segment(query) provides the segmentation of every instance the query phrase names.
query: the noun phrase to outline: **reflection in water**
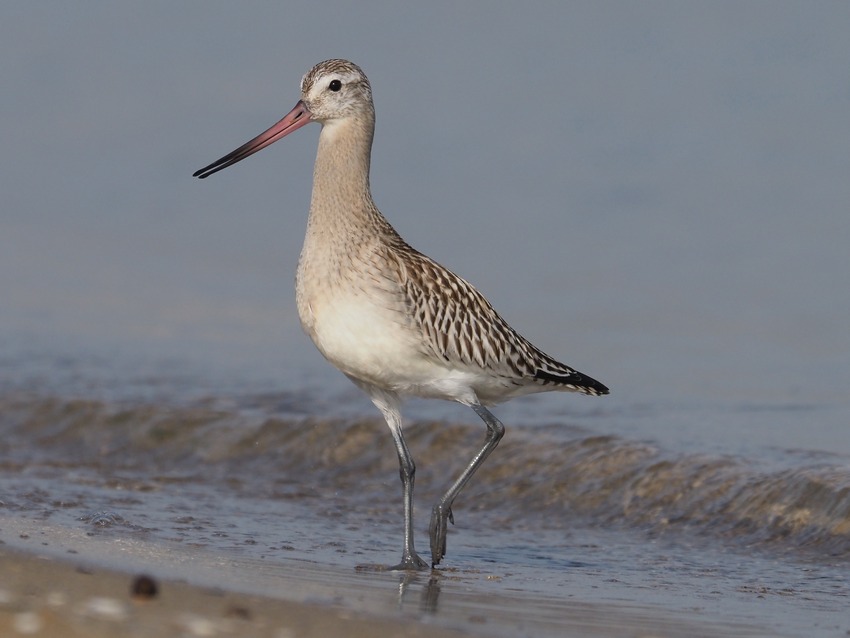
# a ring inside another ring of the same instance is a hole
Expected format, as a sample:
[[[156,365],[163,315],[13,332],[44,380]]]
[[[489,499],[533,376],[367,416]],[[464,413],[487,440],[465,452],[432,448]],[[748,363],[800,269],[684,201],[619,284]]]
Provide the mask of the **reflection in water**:
[[[422,611],[426,613],[436,613],[441,589],[441,576],[433,571],[423,589],[420,603]]]
[[[398,590],[398,609],[402,610],[407,599],[414,595],[418,588],[421,587],[420,603],[418,607],[421,612],[427,614],[436,614],[441,588],[440,582],[442,578],[442,572],[435,570],[428,572],[403,572],[399,573]]]

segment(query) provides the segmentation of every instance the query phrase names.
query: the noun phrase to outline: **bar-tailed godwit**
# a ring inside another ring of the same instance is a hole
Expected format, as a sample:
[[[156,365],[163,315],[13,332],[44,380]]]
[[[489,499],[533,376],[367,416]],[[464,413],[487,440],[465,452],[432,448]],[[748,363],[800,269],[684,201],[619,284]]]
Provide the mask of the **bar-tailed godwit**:
[[[503,437],[504,425],[485,407],[521,395],[556,390],[605,395],[609,388],[544,353],[512,329],[472,285],[407,244],[374,205],[368,179],[375,118],[370,82],[360,68],[347,60],[331,59],[314,66],[301,80],[301,99],[285,117],[259,136],[194,174],[202,179],[243,159],[312,121],[321,123],[307,231],[299,261],[296,280],[297,307],[302,325],[324,357],[363,390],[382,413],[391,431],[398,455],[403,488],[404,540],[401,562],[391,569],[418,570],[429,566],[414,550],[413,495],[415,465],[404,439],[400,409],[403,398],[411,396],[452,400],[471,407],[487,426],[486,442],[432,510],[430,526],[431,568],[445,556],[447,525],[453,518],[452,506],[456,497]]]

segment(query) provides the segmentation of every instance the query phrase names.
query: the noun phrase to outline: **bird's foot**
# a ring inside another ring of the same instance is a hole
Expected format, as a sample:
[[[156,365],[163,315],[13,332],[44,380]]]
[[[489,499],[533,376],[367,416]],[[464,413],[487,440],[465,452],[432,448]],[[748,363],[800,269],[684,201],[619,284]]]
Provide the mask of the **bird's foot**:
[[[432,557],[432,568],[437,565],[446,554],[446,549],[447,527],[449,521],[454,524],[453,514],[451,507],[439,502],[433,507],[429,530],[430,532],[430,545]]]
[[[429,569],[429,564],[413,551],[409,553],[405,552],[402,557],[401,562],[397,565],[387,568],[391,571],[421,571]]]

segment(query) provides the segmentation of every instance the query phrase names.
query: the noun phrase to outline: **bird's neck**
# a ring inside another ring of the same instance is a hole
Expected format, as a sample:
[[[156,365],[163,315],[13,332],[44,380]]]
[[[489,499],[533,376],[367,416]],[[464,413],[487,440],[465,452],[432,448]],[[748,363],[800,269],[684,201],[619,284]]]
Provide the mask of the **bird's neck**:
[[[320,137],[313,178],[313,187],[310,211],[310,226],[343,227],[365,223],[371,212],[375,210],[370,191],[369,181],[370,159],[374,129],[374,122],[350,119],[324,123]]]

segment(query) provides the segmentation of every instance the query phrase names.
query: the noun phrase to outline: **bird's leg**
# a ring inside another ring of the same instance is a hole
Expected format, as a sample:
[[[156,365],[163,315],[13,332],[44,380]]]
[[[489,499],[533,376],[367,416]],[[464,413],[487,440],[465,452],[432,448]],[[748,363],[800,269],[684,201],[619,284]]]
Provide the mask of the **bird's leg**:
[[[453,522],[452,504],[454,500],[483,462],[496,447],[503,436],[505,431],[504,425],[490,412],[480,404],[475,404],[471,406],[487,426],[487,437],[484,445],[474,457],[460,476],[433,508],[430,524],[430,543],[432,558],[432,568],[440,563],[446,552],[446,546],[447,526],[449,521]]]
[[[396,570],[423,570],[428,568],[428,564],[416,554],[414,547],[413,528],[413,492],[415,472],[415,464],[404,440],[402,429],[401,416],[396,406],[372,399],[383,413],[392,433],[399,460],[400,476],[403,487],[404,521],[404,542],[401,563],[389,569]]]

